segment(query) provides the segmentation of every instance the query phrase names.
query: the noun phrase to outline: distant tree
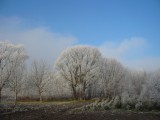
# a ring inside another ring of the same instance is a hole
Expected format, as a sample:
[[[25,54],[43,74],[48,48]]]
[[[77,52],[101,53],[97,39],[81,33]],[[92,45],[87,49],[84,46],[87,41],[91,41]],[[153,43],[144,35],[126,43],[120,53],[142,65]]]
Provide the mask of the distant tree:
[[[16,67],[13,65],[16,64],[18,65],[22,59],[25,59],[27,55],[26,54],[23,50],[25,49],[20,45],[15,45],[9,42],[5,41],[6,42],[1,41],[0,44],[0,101],[1,99],[1,94],[2,90],[6,85],[7,83],[8,85],[11,76]],[[21,54],[18,53],[20,52]]]
[[[147,73],[145,71],[129,70],[129,68],[126,72],[126,73],[123,83],[126,83],[124,84],[123,85],[123,93],[127,94],[130,98],[128,98],[128,99],[132,98],[130,99],[135,99],[137,100],[141,98],[142,96],[143,93],[144,95],[144,90],[146,87],[148,79],[149,79]]]
[[[25,71],[26,65],[25,67],[25,62],[28,57],[23,46],[19,46],[19,47],[15,53],[14,54],[14,58],[12,59],[13,63],[12,61],[11,66],[13,69],[11,73],[11,75],[9,81],[9,86],[12,92],[13,91],[15,94],[15,104],[17,101],[17,97],[21,90],[22,90],[22,86],[24,81],[23,82],[24,78]]]
[[[133,71],[135,72],[132,71],[130,78],[132,80],[132,84],[131,82],[133,88],[134,96],[137,98],[139,98],[143,89],[144,85],[146,84],[147,78],[146,79],[147,75],[145,71]]]
[[[50,78],[51,80],[49,67],[45,61],[41,60],[39,61],[33,61],[31,71],[29,76],[29,80],[30,79],[33,86],[37,92],[38,93],[40,102],[42,102],[42,93],[43,93],[47,90],[47,86],[49,82]]]
[[[102,87],[104,92],[103,93],[105,96],[111,99],[115,97],[121,93],[121,87],[122,87],[121,85],[123,81],[122,81],[125,76],[125,70],[123,66],[119,62],[114,59],[110,59],[105,58],[101,59],[100,64],[100,73],[99,75],[102,82],[101,83],[103,87]]]
[[[148,79],[145,91],[144,91],[146,96],[148,96],[148,99],[153,100],[159,103],[160,103],[160,70],[158,70],[156,71],[151,73],[149,79]]]
[[[52,87],[51,85],[52,89],[52,93],[53,93],[55,97],[62,98],[71,97],[71,93],[70,88],[68,84],[60,75],[61,74],[59,74],[55,72],[54,73],[52,80]]]
[[[59,73],[68,83],[72,91],[73,95],[74,98],[76,99],[80,98],[81,99],[85,99],[85,94],[86,90],[90,84],[91,84],[93,79],[97,76],[98,67],[98,62],[101,57],[101,53],[95,48],[87,46],[75,46],[70,48],[69,48],[62,53],[58,59],[56,63],[56,69]]]

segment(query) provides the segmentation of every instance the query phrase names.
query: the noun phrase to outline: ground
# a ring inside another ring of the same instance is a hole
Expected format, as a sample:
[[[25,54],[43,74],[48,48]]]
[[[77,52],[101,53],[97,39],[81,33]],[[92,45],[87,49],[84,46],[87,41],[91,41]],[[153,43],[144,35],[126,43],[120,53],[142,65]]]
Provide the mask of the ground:
[[[85,105],[90,104],[91,101],[84,102],[84,101],[79,102],[75,101],[70,101],[68,102],[45,102],[41,103],[33,102],[29,102],[17,103],[19,104],[15,106],[13,105],[1,105],[0,112],[0,120],[160,120],[160,112],[137,112],[121,110],[116,110],[96,111],[91,111],[71,112],[73,109],[78,108]]]

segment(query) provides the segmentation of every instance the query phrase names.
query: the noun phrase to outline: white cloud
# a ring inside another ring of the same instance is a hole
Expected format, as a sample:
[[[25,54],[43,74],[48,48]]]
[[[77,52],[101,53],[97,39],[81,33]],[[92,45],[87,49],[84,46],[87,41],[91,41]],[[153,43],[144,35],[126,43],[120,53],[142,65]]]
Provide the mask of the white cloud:
[[[154,71],[160,69],[160,58],[156,57],[151,57],[153,58],[149,57],[146,57],[146,58],[134,60],[126,61],[127,62],[123,61],[123,64],[127,63],[126,64],[127,66],[133,69],[139,70]]]
[[[1,27],[0,28],[0,40],[6,40],[10,41],[14,43],[19,43],[24,45],[27,50],[27,51],[30,56],[30,60],[37,59],[44,59],[48,62],[52,64],[58,56],[62,50],[69,46],[73,45],[76,41],[76,38],[72,36],[66,36],[62,34],[58,33],[52,32],[46,27],[36,27],[32,28],[27,26],[21,19],[14,17],[10,18],[2,18],[0,21],[0,26],[3,26]]]
[[[123,56],[124,55],[130,54],[132,51],[132,53],[136,51],[137,51],[137,47],[138,49],[142,49],[141,48],[146,46],[146,42],[145,41],[143,38],[132,38],[130,39],[126,39],[120,42],[116,42],[112,41],[106,42],[99,46],[99,48],[103,55],[107,57],[116,58],[121,59]]]
[[[0,18],[0,40],[8,40],[14,43],[23,44],[27,50],[27,51],[30,56],[30,61],[34,59],[44,59],[48,62],[52,64],[53,64],[56,59],[61,52],[63,50],[67,47],[74,45],[77,41],[75,37],[68,35],[67,36],[59,33],[52,32],[49,28],[45,27],[32,27],[32,25],[28,24],[31,21],[21,19],[16,17],[12,17],[8,18]],[[129,39],[125,39],[120,42],[111,41],[103,43],[102,45],[98,46],[103,55],[104,56],[110,58],[116,58],[126,66],[130,68],[138,69],[151,70],[155,70],[159,68],[160,68],[160,58],[156,57],[144,56],[144,54],[148,48],[147,46],[149,45],[144,38],[137,38],[136,37]]]
[[[160,58],[152,57],[144,55],[145,54],[149,44],[147,42],[144,38],[140,38],[134,37],[134,38],[122,40],[121,42],[117,42],[113,41],[106,42],[101,45],[98,47],[102,53],[102,55],[108,58],[115,58],[119,60],[123,65],[132,69],[141,70],[143,69],[144,70],[148,71],[155,70],[160,68]]]

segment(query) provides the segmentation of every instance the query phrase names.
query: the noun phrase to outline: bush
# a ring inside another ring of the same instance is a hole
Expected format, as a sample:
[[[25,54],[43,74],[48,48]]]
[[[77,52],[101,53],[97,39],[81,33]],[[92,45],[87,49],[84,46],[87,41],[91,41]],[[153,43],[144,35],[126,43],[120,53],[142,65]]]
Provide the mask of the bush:
[[[103,109],[106,110],[110,109],[110,106],[108,104],[104,104]]]
[[[135,106],[135,109],[139,111],[142,110],[143,110],[143,106],[142,102],[138,102]]]
[[[152,101],[144,101],[143,104],[143,108],[147,110],[152,110],[156,108],[156,102]]]
[[[98,103],[97,106],[97,108],[101,108],[101,103]]]
[[[127,101],[127,105],[131,106],[130,107],[130,109],[134,109],[137,102],[137,100],[132,98],[131,98]]]
[[[107,110],[111,108],[110,107],[107,100],[106,100],[102,102],[101,103],[101,107],[103,110]]]
[[[113,99],[109,101],[108,100],[108,105],[111,106],[113,105],[114,99]]]
[[[156,102],[155,105],[155,109],[160,110],[160,102]]]
[[[123,108],[127,110],[135,109],[135,106],[137,102],[137,100],[132,98],[127,98],[129,99],[122,100],[121,104],[121,108]]]
[[[130,104],[129,106],[128,104],[125,108],[126,110],[130,110],[131,108]]]
[[[116,96],[113,102],[113,108],[121,108],[121,100],[119,96]]]

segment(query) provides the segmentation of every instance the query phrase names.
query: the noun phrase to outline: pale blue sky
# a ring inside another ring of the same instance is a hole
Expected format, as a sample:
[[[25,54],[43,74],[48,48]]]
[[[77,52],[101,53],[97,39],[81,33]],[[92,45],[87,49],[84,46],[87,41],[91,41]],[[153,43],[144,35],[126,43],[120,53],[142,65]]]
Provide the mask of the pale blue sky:
[[[36,55],[42,57],[50,59],[54,61],[62,50],[69,46],[80,44],[84,44],[91,45],[98,47],[106,57],[111,57],[119,59],[122,63],[129,67],[133,67],[137,66],[141,69],[157,69],[160,65],[160,6],[160,0],[0,0],[0,39],[12,41],[17,43],[21,43],[25,45],[30,54],[35,53],[30,56]],[[45,51],[40,51],[42,47],[45,47],[46,51],[43,49]],[[52,50],[52,45],[54,48],[54,53]],[[45,57],[41,53],[45,54]],[[55,57],[49,57],[53,55]],[[38,44],[35,46],[33,45]]]

